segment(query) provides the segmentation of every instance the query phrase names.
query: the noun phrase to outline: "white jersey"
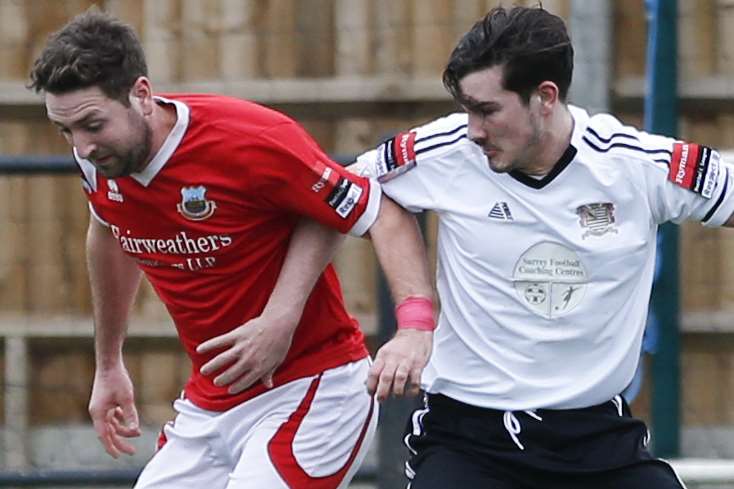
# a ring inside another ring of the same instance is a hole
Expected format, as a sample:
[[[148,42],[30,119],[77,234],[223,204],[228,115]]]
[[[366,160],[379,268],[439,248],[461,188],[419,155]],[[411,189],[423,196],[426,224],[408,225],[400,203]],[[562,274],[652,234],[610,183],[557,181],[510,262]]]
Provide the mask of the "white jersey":
[[[357,158],[364,172],[380,179],[387,195],[411,211],[432,210],[439,216],[437,286],[442,306],[431,359],[423,374],[422,386],[429,393],[441,393],[468,404],[503,410],[582,408],[607,401],[627,387],[637,366],[653,276],[657,227],[667,221],[697,220],[713,227],[725,223],[734,210],[734,199],[728,197],[734,185],[734,170],[722,162],[718,153],[710,148],[638,131],[607,114],[590,117],[584,110],[570,107],[575,122],[570,146],[549,175],[539,180],[517,172],[494,174],[480,148],[467,139],[467,114],[454,114],[399,135]]]

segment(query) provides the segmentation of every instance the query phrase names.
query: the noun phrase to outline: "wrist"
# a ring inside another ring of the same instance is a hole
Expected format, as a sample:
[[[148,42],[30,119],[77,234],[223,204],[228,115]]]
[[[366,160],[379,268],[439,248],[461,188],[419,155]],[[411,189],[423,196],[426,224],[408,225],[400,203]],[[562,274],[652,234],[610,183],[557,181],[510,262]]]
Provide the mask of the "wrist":
[[[433,311],[433,303],[430,298],[421,296],[409,296],[399,303],[395,309],[398,330],[405,329],[413,329],[423,331],[433,331],[436,327]]]

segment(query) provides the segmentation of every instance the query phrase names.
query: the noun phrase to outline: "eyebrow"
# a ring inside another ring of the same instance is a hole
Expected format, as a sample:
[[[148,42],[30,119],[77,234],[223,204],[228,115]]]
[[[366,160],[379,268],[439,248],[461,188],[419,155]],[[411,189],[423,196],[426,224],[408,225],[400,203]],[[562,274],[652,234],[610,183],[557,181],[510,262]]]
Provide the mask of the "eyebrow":
[[[95,118],[100,117],[100,114],[96,111],[94,111],[89,113],[80,119],[72,122],[70,126],[79,126],[83,125],[87,123],[91,120]],[[51,120],[52,123],[58,127],[64,129],[68,128],[67,126],[55,120]]]
[[[486,109],[496,109],[501,107],[501,105],[494,101],[480,101],[468,96],[462,96],[459,101],[460,104],[466,108],[473,110],[481,108]]]

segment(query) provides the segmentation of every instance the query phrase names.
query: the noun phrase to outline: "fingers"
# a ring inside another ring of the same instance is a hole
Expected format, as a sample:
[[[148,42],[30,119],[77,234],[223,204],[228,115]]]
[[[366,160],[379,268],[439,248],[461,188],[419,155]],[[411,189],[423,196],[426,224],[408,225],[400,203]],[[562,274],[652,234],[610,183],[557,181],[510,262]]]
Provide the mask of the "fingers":
[[[366,384],[368,392],[373,395],[381,403],[391,395],[399,397],[408,395],[413,396],[418,394],[420,390],[420,379],[425,361],[421,361],[414,355],[396,352],[388,343],[378,351],[376,358],[368,373]]]
[[[113,417],[115,432],[122,436],[129,437],[135,437],[140,435],[140,432],[137,412],[134,405],[129,405],[127,408],[117,407]]]
[[[111,446],[113,453],[108,452],[116,458],[121,452],[132,456],[135,452],[135,448],[129,443],[122,438],[125,435],[118,431],[121,421],[118,416],[121,416],[121,409],[118,407],[108,411],[106,416],[105,423],[108,434],[107,435],[107,441]]]
[[[370,395],[375,395],[379,381],[380,375],[384,366],[384,362],[383,362],[379,351],[377,357],[369,369],[366,383],[367,389]]]
[[[107,453],[114,458],[118,458],[120,454],[119,450],[117,450],[112,440],[113,432],[112,427],[108,425],[104,419],[93,418],[93,425],[98,438]]]
[[[200,344],[196,349],[197,353],[205,353],[214,350],[226,347],[234,343],[236,339],[235,330],[234,330],[227,333],[210,339]]]
[[[262,374],[258,371],[251,371],[231,384],[228,390],[229,394],[236,394],[248,388],[258,380]]]
[[[127,421],[125,421],[122,408],[116,407],[108,410],[101,416],[97,415],[93,415],[93,425],[98,438],[108,454],[114,458],[118,458],[122,453],[132,455],[136,452],[135,447],[123,438],[134,437],[141,435],[136,420],[134,427]]]
[[[204,365],[201,367],[200,372],[204,375],[210,375],[230,364],[237,361],[240,355],[235,349],[229,349],[217,355]]]

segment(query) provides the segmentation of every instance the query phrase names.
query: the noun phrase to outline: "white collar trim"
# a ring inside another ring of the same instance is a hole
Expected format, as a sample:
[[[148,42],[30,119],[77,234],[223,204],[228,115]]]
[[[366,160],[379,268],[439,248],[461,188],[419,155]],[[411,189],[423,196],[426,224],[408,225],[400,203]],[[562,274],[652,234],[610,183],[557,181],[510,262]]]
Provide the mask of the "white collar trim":
[[[146,188],[155,177],[163,168],[180,144],[188,127],[190,116],[190,110],[187,105],[179,101],[168,99],[162,97],[156,96],[154,100],[174,105],[177,113],[177,121],[160,148],[154,157],[143,171],[129,175]]]

